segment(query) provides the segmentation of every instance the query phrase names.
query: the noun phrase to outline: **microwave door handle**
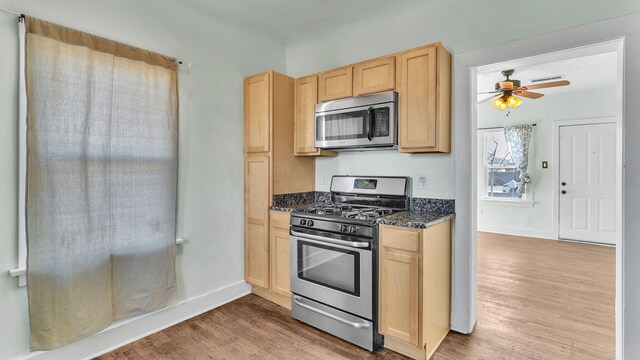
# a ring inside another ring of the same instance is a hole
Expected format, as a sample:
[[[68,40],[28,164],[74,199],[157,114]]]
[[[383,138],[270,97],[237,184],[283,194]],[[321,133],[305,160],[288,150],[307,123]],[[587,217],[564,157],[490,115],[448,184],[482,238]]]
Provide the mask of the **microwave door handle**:
[[[367,123],[368,121],[367,136],[369,141],[372,141],[375,129],[375,111],[373,107],[374,106],[370,106],[367,111]]]

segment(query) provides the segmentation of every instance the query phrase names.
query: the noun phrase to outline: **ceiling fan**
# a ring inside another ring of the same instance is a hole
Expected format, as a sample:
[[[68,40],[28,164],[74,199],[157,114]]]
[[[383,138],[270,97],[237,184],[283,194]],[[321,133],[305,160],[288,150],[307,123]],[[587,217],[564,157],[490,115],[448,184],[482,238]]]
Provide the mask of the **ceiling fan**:
[[[492,105],[496,108],[502,110],[509,108],[515,108],[521,105],[523,101],[518,97],[523,97],[533,99],[537,99],[545,95],[540,93],[529,91],[530,90],[564,86],[570,85],[569,81],[565,80],[521,86],[521,80],[510,79],[514,72],[513,68],[501,72],[506,79],[495,84],[495,91],[486,92],[482,92],[478,94],[496,94],[478,102],[483,103],[488,101],[492,101]]]

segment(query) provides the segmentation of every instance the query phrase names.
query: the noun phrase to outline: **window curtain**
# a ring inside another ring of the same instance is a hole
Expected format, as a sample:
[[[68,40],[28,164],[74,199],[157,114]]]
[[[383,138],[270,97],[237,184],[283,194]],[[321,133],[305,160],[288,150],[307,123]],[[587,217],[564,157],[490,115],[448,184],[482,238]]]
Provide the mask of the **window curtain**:
[[[178,136],[178,102],[176,66],[173,59],[26,16],[27,156],[26,220],[27,224],[27,276],[32,350],[53,349],[101,331],[114,321],[157,310],[175,301],[176,280],[175,269],[175,238]]]
[[[517,191],[521,195],[526,193],[527,186],[533,181],[528,173],[528,168],[530,145],[530,141],[534,127],[530,125],[518,125],[504,128],[505,139],[515,165],[520,173],[520,185]]]

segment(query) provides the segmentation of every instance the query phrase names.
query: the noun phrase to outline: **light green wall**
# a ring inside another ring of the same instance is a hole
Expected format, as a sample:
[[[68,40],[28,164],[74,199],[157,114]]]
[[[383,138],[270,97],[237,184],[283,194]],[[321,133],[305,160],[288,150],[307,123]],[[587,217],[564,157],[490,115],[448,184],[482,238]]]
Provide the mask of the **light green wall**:
[[[553,140],[552,135],[554,121],[606,117],[616,117],[616,88],[610,87],[554,94],[549,94],[542,98],[535,100],[524,99],[524,103],[507,117],[506,112],[495,109],[490,103],[479,104],[477,110],[478,127],[493,127],[520,124],[537,124],[532,142],[532,153],[530,157],[530,172],[533,182],[533,193],[535,203],[533,207],[522,207],[478,201],[477,221],[479,230],[500,228],[513,233],[536,234],[553,237],[553,219],[552,214],[554,198],[552,190],[552,168],[554,164],[552,157]],[[542,161],[548,161],[549,167],[542,169]]]
[[[220,288],[243,279],[243,175],[242,154],[243,132],[242,77],[269,69],[285,71],[284,47],[278,42],[258,34],[215,22],[187,10],[177,1],[154,1],[150,0],[122,1],[39,0],[19,1],[0,0],[0,7],[13,9],[36,17],[193,62],[192,68],[182,68],[179,73],[180,99],[180,149],[178,235],[187,239],[178,254],[177,271],[179,302]],[[17,168],[18,164],[17,123],[18,49],[16,16],[0,12],[0,136],[0,259],[0,360],[28,355],[28,321],[26,288],[17,288],[17,280],[7,276],[7,270],[17,266]]]
[[[478,1],[462,0],[430,0],[412,8],[387,11],[375,17],[358,20],[348,26],[328,29],[326,33],[311,37],[300,37],[286,47],[287,73],[291,76],[297,77],[434,42],[441,41],[452,54],[463,52],[609,18],[640,11],[640,0],[624,0],[609,2],[598,0],[578,0],[556,1],[549,0],[505,2],[497,0]],[[413,191],[414,196],[426,197],[453,198],[454,193],[453,172],[454,155],[406,155],[395,152],[373,159],[375,155],[341,154],[334,158],[319,158],[316,162],[316,190],[328,191],[325,178],[334,174],[407,175],[414,177],[420,174],[430,174],[428,191],[420,191],[415,180]]]
[[[320,35],[295,37],[287,47],[287,71],[290,76],[300,76],[422,45],[440,41],[453,54],[486,47],[514,40],[594,22],[640,11],[640,1],[634,0],[603,1],[599,0],[562,0],[513,1],[508,3],[500,0],[428,0],[410,8],[399,6],[394,10],[385,11],[376,16],[358,19],[348,26],[329,28]]]

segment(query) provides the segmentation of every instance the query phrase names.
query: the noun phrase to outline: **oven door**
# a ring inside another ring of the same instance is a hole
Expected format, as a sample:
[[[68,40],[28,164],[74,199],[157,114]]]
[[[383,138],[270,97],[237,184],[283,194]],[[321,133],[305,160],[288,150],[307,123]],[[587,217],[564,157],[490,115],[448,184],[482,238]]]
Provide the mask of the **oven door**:
[[[391,102],[368,106],[358,107],[341,110],[336,110],[316,113],[316,132],[315,146],[319,148],[336,149],[358,147],[392,147],[397,145],[397,138],[396,103]]]
[[[303,233],[292,230],[290,235],[291,249],[291,292],[367,319],[372,319],[372,309],[373,305],[372,290],[373,279],[372,253],[367,242],[336,240],[340,242],[350,243],[348,245],[336,244],[334,239],[312,234]]]

